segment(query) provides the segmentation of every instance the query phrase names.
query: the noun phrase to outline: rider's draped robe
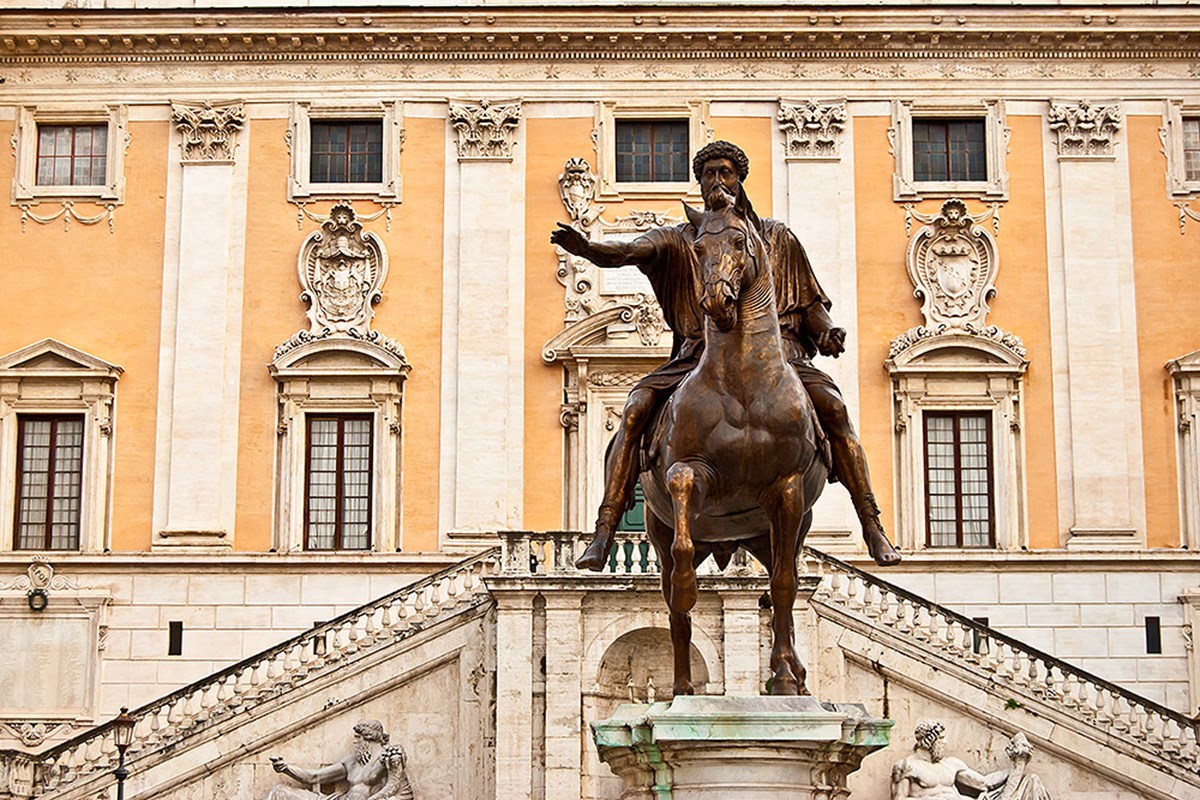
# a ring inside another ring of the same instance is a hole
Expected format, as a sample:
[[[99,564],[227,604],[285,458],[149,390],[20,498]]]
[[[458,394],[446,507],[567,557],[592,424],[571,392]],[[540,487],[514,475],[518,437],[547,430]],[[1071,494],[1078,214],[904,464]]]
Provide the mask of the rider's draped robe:
[[[643,378],[635,387],[653,390],[661,404],[696,366],[704,349],[703,314],[700,309],[701,286],[700,269],[693,246],[696,231],[689,222],[678,226],[655,228],[640,238],[654,247],[655,257],[639,267],[649,280],[674,338],[670,360]],[[805,312],[819,302],[827,311],[832,304],[820,287],[804,249],[797,238],[783,222],[771,219],[759,219],[750,207],[743,190],[739,187],[739,201],[763,237],[772,265],[785,359],[791,364],[806,387],[818,384],[838,393],[837,386],[829,376],[812,365],[811,359],[818,352],[813,338],[803,327]],[[826,444],[821,441],[817,449],[829,464]],[[820,425],[814,425],[816,434],[821,437]]]

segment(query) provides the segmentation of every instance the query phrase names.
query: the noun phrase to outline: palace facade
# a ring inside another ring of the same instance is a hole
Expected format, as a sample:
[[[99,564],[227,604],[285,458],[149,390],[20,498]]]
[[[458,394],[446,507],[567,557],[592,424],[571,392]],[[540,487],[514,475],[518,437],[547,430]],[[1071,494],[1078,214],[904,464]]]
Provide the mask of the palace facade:
[[[0,746],[33,755],[81,741],[125,706],[139,710],[143,742],[187,717],[198,735],[268,701],[295,711],[253,734],[278,751],[302,728],[314,760],[346,738],[345,723],[315,735],[323,708],[374,708],[409,751],[416,785],[448,797],[618,797],[586,730],[623,696],[669,695],[669,662],[642,658],[665,640],[659,598],[630,575],[654,571],[633,510],[609,576],[574,575],[568,562],[589,530],[602,493],[602,460],[631,385],[668,356],[672,338],[645,277],[634,268],[601,270],[548,242],[556,222],[611,241],[683,221],[681,201],[701,205],[690,159],[711,140],[736,142],[751,160],[745,189],[759,215],[784,220],[803,243],[848,340],[844,355],[817,363],[837,380],[866,450],[884,523],[905,562],[884,574],[866,556],[848,495],[835,483],[820,498],[808,544],[907,591],[873,618],[919,629],[950,608],[976,657],[989,629],[1030,647],[995,669],[1051,700],[1071,696],[1071,668],[1099,683],[1067,715],[1109,694],[1092,727],[1138,729],[1137,707],[1159,721],[1157,747],[1200,708],[1200,668],[1191,641],[1200,597],[1200,280],[1200,16],[1186,3],[768,4],[409,3],[22,2],[0,11],[0,137],[13,143],[1,166],[0,250],[8,254],[0,319],[0,648]],[[366,603],[395,596],[328,648],[378,641],[378,627],[458,609],[454,627],[379,665],[369,698],[326,679],[310,696],[244,690],[327,658],[326,638],[227,674],[220,671],[338,619]],[[715,631],[696,645],[713,693],[755,688],[758,579],[744,563],[738,589],[707,588]],[[993,757],[996,731],[1019,730],[1066,762],[1072,748],[1033,723],[970,716],[990,690],[955,702],[933,675],[943,713],[980,763]],[[193,747],[188,768],[134,796],[261,796],[271,781],[264,751],[215,789]],[[1200,797],[1194,767],[1171,789],[1154,782],[1175,768],[1131,754],[1151,776],[1102,788],[1043,775],[1058,797]],[[891,695],[884,683],[826,680],[897,723],[893,761],[908,752],[913,720],[939,713]],[[0,797],[75,796],[63,762],[11,757]],[[805,647],[813,663],[838,647],[820,631],[858,629],[817,609]],[[815,602],[861,579],[811,555]],[[751,662],[735,681],[732,619],[749,620]],[[638,589],[639,608],[624,609],[605,577]],[[888,593],[876,587],[845,602],[856,613]],[[387,672],[418,676],[396,689]]]

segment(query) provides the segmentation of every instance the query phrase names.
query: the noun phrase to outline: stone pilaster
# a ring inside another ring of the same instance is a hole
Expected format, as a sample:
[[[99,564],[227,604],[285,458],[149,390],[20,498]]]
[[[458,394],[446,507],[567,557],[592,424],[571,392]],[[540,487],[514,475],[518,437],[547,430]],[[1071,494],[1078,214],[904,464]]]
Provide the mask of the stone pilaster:
[[[235,505],[245,207],[245,176],[235,160],[238,139],[245,120],[241,102],[220,104],[172,104],[172,115],[180,148],[180,159],[168,178],[168,237],[164,267],[157,464],[154,517],[154,547],[231,545]]]
[[[1070,450],[1058,454],[1070,471],[1070,491],[1063,498],[1070,535],[1068,547],[1136,547],[1144,538],[1144,496],[1131,228],[1129,175],[1123,145],[1117,140],[1123,121],[1118,107],[1085,102],[1052,104],[1047,119],[1056,153],[1061,232],[1060,276],[1054,276],[1061,295],[1053,298],[1065,333],[1066,370],[1056,365],[1057,391],[1065,390],[1067,404],[1057,420],[1066,427]]]
[[[533,659],[533,609],[534,591],[506,591],[493,593],[497,603],[496,622],[497,671],[496,676],[496,718],[502,722],[503,735],[496,738],[496,796],[516,800],[526,800],[532,796],[532,760],[533,726],[532,711]]]
[[[850,332],[844,354],[838,359],[821,359],[819,366],[833,377],[841,389],[852,420],[858,421],[857,286],[855,235],[852,123],[845,101],[780,101],[777,118],[782,146],[776,157],[777,179],[786,186],[786,204],[776,208],[803,245],[823,289],[833,302],[831,314],[836,324]],[[839,487],[828,487],[815,507],[810,543],[824,548],[843,549],[851,547],[858,524],[847,493]]]
[[[523,165],[516,138],[521,117],[519,102],[481,103],[451,103],[449,119],[455,138],[457,161],[449,166],[448,187],[455,185],[456,207],[448,209],[447,264],[444,329],[442,530],[455,537],[520,526],[523,499],[524,275],[524,222]]]
[[[581,741],[582,632],[583,626],[582,607],[583,592],[546,592],[546,667],[545,800],[576,800],[580,797],[582,760]]]

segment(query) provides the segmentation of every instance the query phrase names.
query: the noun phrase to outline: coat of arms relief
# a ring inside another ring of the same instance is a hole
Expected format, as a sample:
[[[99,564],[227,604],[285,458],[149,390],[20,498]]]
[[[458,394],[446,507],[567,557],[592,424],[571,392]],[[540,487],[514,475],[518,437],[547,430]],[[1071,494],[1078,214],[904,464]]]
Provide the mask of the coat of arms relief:
[[[399,344],[371,328],[375,305],[381,301],[383,284],[387,275],[387,254],[379,237],[374,233],[365,231],[352,206],[345,202],[334,205],[322,222],[320,230],[312,232],[304,241],[298,261],[298,277],[302,289],[300,299],[310,306],[306,313],[310,329],[299,331],[276,349],[276,358],[304,342],[340,336],[373,342],[403,357],[403,351]]]
[[[1023,358],[1026,350],[1017,336],[987,324],[988,302],[996,293],[995,281],[1000,263],[992,234],[978,224],[995,215],[995,208],[972,216],[962,200],[952,197],[943,203],[938,213],[929,216],[909,208],[908,214],[924,224],[910,241],[906,257],[907,272],[914,287],[914,296],[921,300],[924,324],[910,329],[892,341],[890,357],[895,357],[919,341],[950,334],[966,334],[991,340]]]

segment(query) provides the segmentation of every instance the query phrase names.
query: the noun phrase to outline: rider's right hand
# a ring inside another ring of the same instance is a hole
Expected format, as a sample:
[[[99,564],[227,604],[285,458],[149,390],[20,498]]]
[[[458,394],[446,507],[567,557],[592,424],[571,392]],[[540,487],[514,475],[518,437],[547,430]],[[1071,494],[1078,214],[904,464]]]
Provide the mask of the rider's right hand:
[[[552,231],[550,238],[551,242],[561,247],[568,252],[578,256],[586,252],[588,245],[587,239],[576,229],[559,221],[557,229]]]

